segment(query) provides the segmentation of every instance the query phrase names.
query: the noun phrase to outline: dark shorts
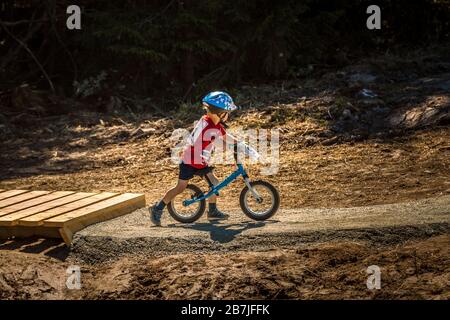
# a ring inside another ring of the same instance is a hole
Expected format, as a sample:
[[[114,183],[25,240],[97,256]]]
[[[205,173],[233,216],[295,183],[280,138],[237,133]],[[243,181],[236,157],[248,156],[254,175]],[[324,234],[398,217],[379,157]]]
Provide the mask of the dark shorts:
[[[204,176],[210,172],[212,172],[214,168],[209,166],[205,167],[206,168],[198,169],[182,162],[181,162],[179,166],[180,171],[179,172],[179,179],[184,180],[188,180],[192,179],[195,175],[200,176]]]

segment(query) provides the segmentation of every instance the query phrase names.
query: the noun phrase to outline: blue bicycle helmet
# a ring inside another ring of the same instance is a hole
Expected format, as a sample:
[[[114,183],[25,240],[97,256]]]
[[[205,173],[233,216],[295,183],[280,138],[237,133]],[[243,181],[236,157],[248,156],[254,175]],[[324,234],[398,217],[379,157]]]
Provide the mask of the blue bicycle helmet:
[[[234,103],[230,95],[224,92],[220,91],[209,92],[203,99],[202,102],[211,105],[229,112],[236,110],[238,108]]]

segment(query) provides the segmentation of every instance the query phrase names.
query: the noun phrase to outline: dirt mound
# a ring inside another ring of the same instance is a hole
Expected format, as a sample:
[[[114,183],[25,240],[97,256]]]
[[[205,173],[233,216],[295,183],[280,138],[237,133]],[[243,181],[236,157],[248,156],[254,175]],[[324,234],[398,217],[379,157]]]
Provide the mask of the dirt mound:
[[[64,293],[66,274],[66,269],[65,264],[57,260],[46,257],[33,254],[27,254],[19,252],[0,251],[0,259],[2,262],[0,266],[0,299],[60,299],[64,298]]]
[[[416,240],[394,245],[375,247],[364,242],[354,241],[331,241],[327,243],[257,252],[211,253],[189,253],[158,257],[124,257],[113,263],[95,266],[81,265],[81,290],[69,290],[65,288],[66,265],[48,257],[0,252],[0,257],[4,262],[0,268],[0,297],[4,299],[43,299],[54,298],[77,299],[450,299],[450,236],[443,235],[423,240]],[[368,290],[366,283],[368,275],[366,271],[370,265],[379,265],[381,272],[381,290]]]

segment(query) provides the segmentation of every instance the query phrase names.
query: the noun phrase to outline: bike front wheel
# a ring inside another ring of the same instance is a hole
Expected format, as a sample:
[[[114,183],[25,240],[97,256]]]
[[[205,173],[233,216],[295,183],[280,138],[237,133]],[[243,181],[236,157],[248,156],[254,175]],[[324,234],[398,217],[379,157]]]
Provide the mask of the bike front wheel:
[[[241,208],[246,215],[251,219],[259,221],[266,220],[272,217],[277,211],[279,207],[280,203],[280,199],[279,194],[277,190],[274,186],[269,183],[265,181],[254,181],[249,183],[253,190],[258,194],[260,198],[258,200],[255,196],[247,186],[241,191],[240,198],[240,204]]]
[[[195,202],[190,205],[186,206],[183,205],[183,201],[193,199],[197,197],[201,197],[203,194],[201,190],[196,185],[188,184],[185,190],[181,193],[176,196],[167,206],[169,212],[172,217],[177,221],[183,223],[190,223],[194,222],[200,218],[203,214],[205,210],[206,205],[204,200],[199,201]]]

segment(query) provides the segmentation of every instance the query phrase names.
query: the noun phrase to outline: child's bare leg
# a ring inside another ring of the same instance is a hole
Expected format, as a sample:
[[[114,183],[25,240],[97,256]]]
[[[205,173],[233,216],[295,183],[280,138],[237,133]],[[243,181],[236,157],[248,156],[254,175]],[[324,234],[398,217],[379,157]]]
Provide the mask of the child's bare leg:
[[[211,172],[206,175],[214,186],[218,184],[219,182],[219,180],[214,176],[215,175]],[[217,197],[216,195],[212,195],[208,200],[209,203],[214,203],[214,205],[217,201]]]
[[[208,219],[210,220],[227,219],[228,215],[218,210],[216,205],[217,197],[215,194],[208,199],[209,204],[208,215]],[[219,184],[219,180],[216,178],[212,172],[211,172],[207,174],[207,177],[211,183],[215,186]]]
[[[171,189],[167,191],[165,195],[162,200],[166,205],[171,201],[179,194],[184,191],[188,184],[188,180],[185,180],[179,179],[177,185]]]
[[[167,191],[163,199],[151,207],[150,206],[149,210],[151,214],[151,219],[152,221],[155,225],[160,226],[161,224],[161,216],[166,205],[177,195],[183,191],[186,187],[189,181],[185,180],[179,179],[177,185],[171,189]]]

